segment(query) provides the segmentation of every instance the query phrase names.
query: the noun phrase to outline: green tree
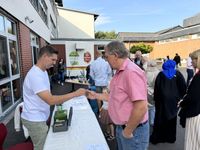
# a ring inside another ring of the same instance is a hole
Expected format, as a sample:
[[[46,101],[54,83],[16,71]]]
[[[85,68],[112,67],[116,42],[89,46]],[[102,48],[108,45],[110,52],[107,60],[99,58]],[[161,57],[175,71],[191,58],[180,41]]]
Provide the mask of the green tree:
[[[130,53],[134,54],[136,51],[141,51],[143,55],[144,54],[149,53],[153,50],[153,47],[151,45],[147,45],[143,43],[138,43],[140,44],[134,45],[132,46],[130,50]]]
[[[98,39],[116,39],[117,35],[115,32],[116,31],[105,32],[99,31],[95,33],[95,38]]]

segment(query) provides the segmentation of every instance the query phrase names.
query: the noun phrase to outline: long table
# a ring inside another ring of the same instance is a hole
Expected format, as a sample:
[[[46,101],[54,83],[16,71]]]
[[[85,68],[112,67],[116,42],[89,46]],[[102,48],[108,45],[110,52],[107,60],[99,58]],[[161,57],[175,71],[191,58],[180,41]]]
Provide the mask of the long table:
[[[83,87],[88,88],[89,84],[90,83],[86,82],[81,83],[76,79],[72,80],[65,80],[65,82],[71,84],[72,86],[71,90],[72,89],[71,91],[73,91],[71,92],[75,91],[75,85],[80,86],[78,87]]]
[[[94,114],[90,106],[86,97],[85,96],[81,96],[72,99],[68,101],[63,104],[63,109],[65,109],[69,110],[70,106],[74,107],[73,108],[73,114],[72,118],[71,125],[68,129],[68,131],[52,133],[52,126],[50,127],[46,140],[44,147],[44,150],[109,150],[109,148],[102,132]],[[51,124],[52,125],[53,123],[53,118]],[[54,113],[56,109],[56,107],[55,106]],[[53,113],[52,117],[55,114]]]

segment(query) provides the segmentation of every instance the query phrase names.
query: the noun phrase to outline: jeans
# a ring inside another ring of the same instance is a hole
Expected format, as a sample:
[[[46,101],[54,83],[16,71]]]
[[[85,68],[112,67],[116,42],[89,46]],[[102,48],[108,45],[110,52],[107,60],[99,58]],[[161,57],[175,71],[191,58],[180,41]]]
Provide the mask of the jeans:
[[[95,115],[98,119],[99,114],[99,110],[97,100],[95,99],[88,99],[89,101],[89,103],[92,109],[95,114]],[[96,87],[94,86],[89,86],[89,90],[94,91],[96,91]]]
[[[155,106],[151,105],[153,106],[148,106],[149,112],[149,123],[150,125],[154,125],[155,111]]]
[[[117,140],[118,150],[147,150],[149,142],[149,126],[148,122],[136,128],[133,132],[133,137],[131,138],[125,138],[122,134],[123,128],[119,125],[116,126],[116,138]]]
[[[61,83],[64,83],[64,72],[58,72],[58,78]]]

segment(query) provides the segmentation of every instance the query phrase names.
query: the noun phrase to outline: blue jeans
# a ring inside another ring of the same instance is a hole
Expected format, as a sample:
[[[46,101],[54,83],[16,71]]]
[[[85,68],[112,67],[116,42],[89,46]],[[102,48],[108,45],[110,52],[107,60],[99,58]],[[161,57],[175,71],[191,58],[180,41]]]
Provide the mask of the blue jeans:
[[[125,138],[122,134],[123,128],[119,125],[116,126],[116,136],[118,148],[118,150],[147,150],[149,142],[149,126],[148,122],[136,128],[133,132],[133,137],[129,139]]]
[[[64,83],[64,72],[58,72],[58,78],[61,83]]]
[[[95,114],[95,115],[98,119],[99,114],[99,110],[97,100],[95,99],[88,99],[89,101],[89,103],[92,109]],[[94,86],[89,86],[89,90],[94,91],[96,91],[96,87]]]
[[[150,125],[154,125],[155,111],[155,106],[148,106],[149,112],[149,123]]]

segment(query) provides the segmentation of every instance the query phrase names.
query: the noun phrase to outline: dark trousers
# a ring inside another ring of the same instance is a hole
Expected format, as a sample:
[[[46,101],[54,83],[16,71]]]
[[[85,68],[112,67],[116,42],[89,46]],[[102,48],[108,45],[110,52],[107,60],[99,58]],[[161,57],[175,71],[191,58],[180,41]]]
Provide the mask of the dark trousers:
[[[194,73],[193,69],[187,69],[187,87],[189,83],[194,74]]]

